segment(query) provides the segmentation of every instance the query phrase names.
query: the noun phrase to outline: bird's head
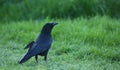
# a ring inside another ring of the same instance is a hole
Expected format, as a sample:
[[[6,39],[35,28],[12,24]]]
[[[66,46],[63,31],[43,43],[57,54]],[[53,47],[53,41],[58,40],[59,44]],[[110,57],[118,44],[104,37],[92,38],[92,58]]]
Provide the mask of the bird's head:
[[[50,34],[54,26],[58,24],[57,22],[52,22],[50,23],[51,22],[47,23],[43,26],[42,31],[42,33],[49,34]]]

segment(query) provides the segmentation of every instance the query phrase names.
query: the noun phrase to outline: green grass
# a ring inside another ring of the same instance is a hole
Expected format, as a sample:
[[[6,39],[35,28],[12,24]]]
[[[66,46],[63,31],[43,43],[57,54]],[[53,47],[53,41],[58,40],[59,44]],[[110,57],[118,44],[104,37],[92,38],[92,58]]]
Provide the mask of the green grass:
[[[89,19],[83,18],[78,18],[73,20],[67,19],[59,19],[55,20],[49,19],[45,19],[41,21],[31,21],[33,20],[27,21],[12,22],[8,23],[0,24],[0,70],[120,70],[120,20],[110,18],[105,16],[101,17],[99,16],[94,17]],[[28,44],[31,41],[36,39],[40,32],[43,25],[47,22],[56,21],[60,24],[56,25],[52,32],[53,40],[52,48],[50,50],[48,56],[48,60],[46,63],[43,59],[43,57],[39,57],[39,61],[37,64],[34,59],[34,58],[31,59],[22,65],[18,64],[17,62],[24,54],[27,50],[22,49],[26,46],[24,45]]]

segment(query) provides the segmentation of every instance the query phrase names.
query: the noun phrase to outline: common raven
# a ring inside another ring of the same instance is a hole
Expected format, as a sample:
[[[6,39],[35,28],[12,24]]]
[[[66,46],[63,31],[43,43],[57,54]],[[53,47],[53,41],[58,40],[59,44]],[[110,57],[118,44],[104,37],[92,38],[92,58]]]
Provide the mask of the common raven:
[[[44,56],[44,58],[45,62],[47,59],[47,55],[52,43],[52,39],[51,32],[53,28],[57,23],[53,22],[54,23],[46,23],[43,27],[40,34],[36,40],[29,43],[24,49],[27,49],[28,47],[28,50],[26,54],[22,57],[23,58],[19,60],[18,63],[21,64],[25,62],[32,57],[35,56],[36,63],[37,62],[38,62],[37,58],[38,60],[38,55]]]

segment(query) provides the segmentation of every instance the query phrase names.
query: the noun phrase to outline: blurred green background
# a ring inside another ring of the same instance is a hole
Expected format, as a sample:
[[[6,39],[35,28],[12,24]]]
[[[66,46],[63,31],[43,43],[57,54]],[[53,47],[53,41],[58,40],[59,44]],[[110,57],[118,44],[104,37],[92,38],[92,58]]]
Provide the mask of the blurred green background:
[[[106,15],[112,17],[119,18],[120,16],[120,0],[0,0],[0,21],[4,21],[19,20],[29,20],[27,19],[39,20],[47,17],[52,18],[69,18],[84,17],[88,17],[98,15]]]
[[[120,0],[0,0],[0,70],[120,70],[120,7]],[[49,22],[53,22],[54,20],[60,24],[56,25],[52,32],[53,40],[53,42],[50,50],[48,55],[48,59],[47,64],[44,60],[43,62],[43,57],[39,57],[38,62],[37,64],[34,59],[35,58],[32,58],[22,65],[20,65],[17,63],[20,58],[24,55],[27,50],[23,50],[24,47],[30,42],[36,39],[45,23]]]

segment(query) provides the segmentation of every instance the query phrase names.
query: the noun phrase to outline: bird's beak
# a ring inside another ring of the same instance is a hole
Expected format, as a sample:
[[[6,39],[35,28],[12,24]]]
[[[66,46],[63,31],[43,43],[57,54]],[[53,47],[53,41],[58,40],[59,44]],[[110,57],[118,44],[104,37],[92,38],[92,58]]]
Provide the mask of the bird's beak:
[[[59,23],[56,22],[54,23],[53,24],[53,25],[57,25]]]

